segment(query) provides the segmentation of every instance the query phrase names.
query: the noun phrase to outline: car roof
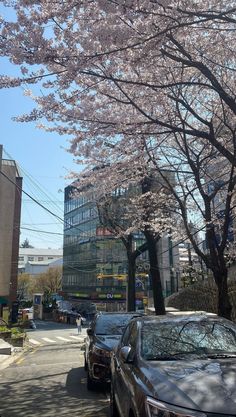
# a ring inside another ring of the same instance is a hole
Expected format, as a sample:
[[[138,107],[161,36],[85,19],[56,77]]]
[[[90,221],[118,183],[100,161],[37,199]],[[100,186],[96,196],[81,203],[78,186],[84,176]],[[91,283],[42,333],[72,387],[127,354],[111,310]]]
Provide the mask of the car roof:
[[[234,323],[213,313],[209,313],[204,311],[190,311],[182,312],[184,311],[179,311],[177,312],[172,312],[168,313],[165,315],[150,315],[142,316],[132,319],[132,323],[133,321],[148,322],[158,322],[163,323],[165,322],[174,323],[186,321],[194,321],[199,322],[203,320],[207,320],[211,321],[215,320],[223,322],[227,322],[233,325]]]
[[[128,316],[135,316],[140,317],[145,315],[145,313],[135,312],[126,312],[122,311],[114,312],[105,312],[101,311],[103,312],[97,312],[96,317],[101,316],[120,316],[118,315],[125,316],[123,315]]]

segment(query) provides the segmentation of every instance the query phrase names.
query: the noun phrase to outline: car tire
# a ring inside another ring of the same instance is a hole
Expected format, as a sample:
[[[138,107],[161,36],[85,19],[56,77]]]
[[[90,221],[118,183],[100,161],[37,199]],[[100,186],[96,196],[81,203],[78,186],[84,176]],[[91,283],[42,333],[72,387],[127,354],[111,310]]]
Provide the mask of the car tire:
[[[110,396],[110,412],[109,417],[120,417],[117,407],[115,399],[113,389],[111,385]]]
[[[90,390],[90,391],[95,389],[95,383],[92,379],[89,374],[89,370],[87,373],[87,389]]]

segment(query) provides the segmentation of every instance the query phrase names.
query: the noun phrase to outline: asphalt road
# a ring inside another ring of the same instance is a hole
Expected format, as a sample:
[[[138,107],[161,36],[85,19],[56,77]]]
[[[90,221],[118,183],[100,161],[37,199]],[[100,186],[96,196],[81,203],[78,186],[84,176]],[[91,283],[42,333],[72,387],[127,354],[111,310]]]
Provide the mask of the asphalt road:
[[[36,330],[29,329],[27,330],[28,340],[29,344],[34,347],[53,344],[72,343],[82,343],[86,335],[86,327],[82,327],[82,333],[78,334],[77,325],[70,325],[59,323],[43,321],[36,321]]]
[[[86,387],[86,374],[83,368],[83,352],[81,349],[82,344],[73,339],[72,343],[64,334],[74,330],[67,327],[49,323],[48,331],[43,324],[43,330],[38,327],[34,332],[34,336],[35,340],[41,340],[44,336],[41,332],[47,332],[51,334],[47,338],[56,341],[33,346],[29,344],[27,351],[6,369],[0,371],[0,417],[63,417],[67,416],[84,417],[94,417],[95,414],[99,417],[109,417],[109,406],[108,393],[104,391],[89,392]],[[61,334],[62,339],[58,338]],[[68,342],[63,340],[67,338]]]

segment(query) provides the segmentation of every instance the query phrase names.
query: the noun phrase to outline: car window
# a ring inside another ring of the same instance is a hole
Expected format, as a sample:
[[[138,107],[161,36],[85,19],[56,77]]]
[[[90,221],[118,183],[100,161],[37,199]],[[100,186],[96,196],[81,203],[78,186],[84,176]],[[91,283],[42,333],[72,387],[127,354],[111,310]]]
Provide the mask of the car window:
[[[192,321],[166,323],[168,322],[160,323],[150,322],[145,324],[142,328],[141,335],[141,354],[145,359],[149,359],[161,357],[169,357],[180,354],[196,354],[199,356],[215,352],[227,352],[236,353],[236,327],[227,325],[214,321],[206,321],[202,320],[198,322]]]
[[[97,317],[95,325],[95,332],[96,334],[105,335],[122,335],[124,329],[133,316],[132,315],[124,314],[114,315],[116,314],[108,315],[110,314],[106,315],[105,314],[98,317]]]
[[[135,323],[133,323],[131,329],[129,341],[129,345],[131,346],[132,350],[135,349],[135,348],[137,344],[137,340],[138,336],[137,331],[137,324]]]
[[[131,348],[131,350],[129,354],[129,359],[133,359],[134,358],[137,344],[138,335],[137,330],[137,326],[136,322],[129,325],[128,325],[122,338],[121,345],[120,343],[120,348],[122,348],[124,346],[130,346]]]
[[[122,338],[120,346],[122,347],[125,346],[129,346],[130,334],[132,330],[132,324],[131,324],[126,327],[128,328],[126,328]]]

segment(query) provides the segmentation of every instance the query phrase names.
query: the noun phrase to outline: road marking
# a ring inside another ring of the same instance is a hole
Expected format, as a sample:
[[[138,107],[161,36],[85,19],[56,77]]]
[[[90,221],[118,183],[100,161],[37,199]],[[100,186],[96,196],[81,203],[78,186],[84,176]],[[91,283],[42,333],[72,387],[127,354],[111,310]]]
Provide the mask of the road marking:
[[[25,359],[26,358],[22,358],[18,360],[14,363],[18,364],[22,363]]]
[[[78,340],[81,340],[81,337],[79,336],[74,336],[72,335],[68,337]]]
[[[36,345],[40,345],[40,342],[34,339],[29,339],[29,342]]]
[[[36,349],[34,350],[28,354],[32,355],[33,354],[38,350]]]
[[[56,336],[56,338],[61,340],[69,342],[70,340],[65,338],[61,336]]]
[[[56,341],[48,338],[41,338],[45,341],[51,343],[56,343]]]

